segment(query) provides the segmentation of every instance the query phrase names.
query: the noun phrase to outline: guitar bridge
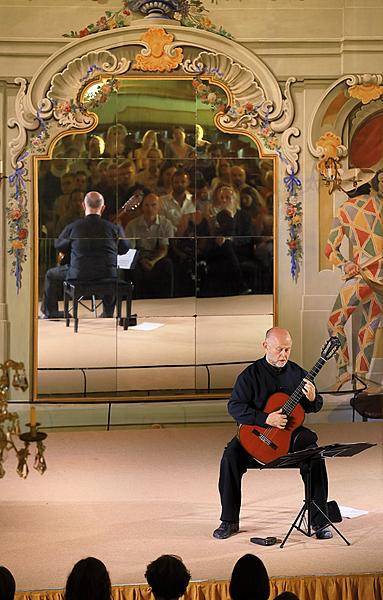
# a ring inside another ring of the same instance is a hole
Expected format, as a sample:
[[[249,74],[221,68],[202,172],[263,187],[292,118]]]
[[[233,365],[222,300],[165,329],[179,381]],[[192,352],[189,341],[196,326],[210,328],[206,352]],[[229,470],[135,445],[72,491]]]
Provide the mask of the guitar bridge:
[[[255,429],[254,430],[253,428],[252,433],[258,436],[261,441],[265,443],[271,448],[274,450],[277,450],[277,445],[274,443],[266,436]]]

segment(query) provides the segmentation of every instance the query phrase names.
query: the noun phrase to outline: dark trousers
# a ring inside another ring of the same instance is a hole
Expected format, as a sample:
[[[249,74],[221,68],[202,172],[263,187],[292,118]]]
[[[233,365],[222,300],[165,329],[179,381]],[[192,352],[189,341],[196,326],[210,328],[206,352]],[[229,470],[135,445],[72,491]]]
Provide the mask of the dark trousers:
[[[228,444],[225,449],[221,460],[219,482],[219,488],[222,509],[221,516],[222,521],[238,522],[241,508],[241,484],[243,476],[249,468],[259,468],[257,461],[250,456],[235,437]],[[325,461],[321,459],[316,459],[311,462],[311,497],[320,509],[327,515],[328,481]],[[297,451],[316,446],[317,437],[315,433],[304,427],[299,427],[293,433],[290,446],[290,451]],[[314,511],[312,515],[312,525],[322,526],[327,522],[321,514]],[[304,484],[307,485],[308,473],[306,465],[302,465],[300,471]],[[280,495],[283,496],[283,490]]]
[[[135,296],[138,298],[168,298],[173,296],[173,265],[171,259],[167,257],[164,257],[155,264],[152,270],[148,271],[144,270],[139,263],[135,267],[132,272],[132,276],[135,286]]]
[[[41,312],[49,318],[54,318],[59,315],[58,306],[58,302],[63,296],[63,283],[67,278],[69,267],[69,265],[59,265],[59,266],[48,269],[45,276],[43,297],[41,305]],[[116,297],[113,295],[104,295],[102,299],[103,303],[103,316],[108,317],[112,317],[113,315],[116,301]],[[91,280],[89,283],[91,288]]]

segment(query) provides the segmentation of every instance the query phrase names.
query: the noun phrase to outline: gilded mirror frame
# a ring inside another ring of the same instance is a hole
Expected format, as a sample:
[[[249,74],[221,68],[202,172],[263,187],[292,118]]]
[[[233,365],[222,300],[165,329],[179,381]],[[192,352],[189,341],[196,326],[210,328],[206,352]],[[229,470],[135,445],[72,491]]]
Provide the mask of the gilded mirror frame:
[[[76,110],[66,113],[58,109],[63,103],[78,99],[85,79],[91,83],[98,78],[125,76],[130,72],[136,79],[139,74],[160,77],[166,72],[166,77],[188,76],[192,79],[200,76],[225,90],[233,111],[217,111],[214,124],[223,132],[244,134],[252,138],[259,149],[260,157],[274,159],[274,217],[277,224],[277,208],[283,176],[297,173],[299,169],[298,158],[300,146],[290,143],[290,138],[299,136],[299,130],[293,126],[294,106],[290,88],[295,79],[291,78],[286,82],[283,94],[273,75],[257,57],[239,44],[211,33],[171,25],[153,26],[147,21],[130,26],[124,34],[119,30],[105,32],[70,44],[51,58],[40,70],[29,85],[19,78],[20,88],[16,104],[17,119],[13,125],[18,127],[19,134],[12,144],[12,164],[35,170],[37,157],[50,159],[52,144],[67,133],[91,131],[95,126],[95,116],[89,113]],[[37,285],[34,281],[34,312],[31,316],[31,351],[28,364],[33,383],[32,398],[37,400]],[[40,127],[42,122],[49,127],[49,134],[37,153],[26,158],[21,155],[28,141]],[[274,320],[277,321],[277,274],[275,271],[274,306]],[[34,211],[35,232],[33,238],[36,245],[37,211]],[[34,195],[37,191],[35,182],[27,187]],[[37,259],[35,255],[33,272],[35,278]],[[230,56],[236,56],[235,62]]]

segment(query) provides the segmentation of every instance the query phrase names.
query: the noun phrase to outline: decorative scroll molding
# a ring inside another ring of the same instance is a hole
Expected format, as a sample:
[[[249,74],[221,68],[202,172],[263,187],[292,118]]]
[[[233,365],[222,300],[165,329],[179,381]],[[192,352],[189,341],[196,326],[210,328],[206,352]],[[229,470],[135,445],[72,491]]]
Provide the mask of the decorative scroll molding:
[[[379,99],[383,94],[383,76],[380,74],[364,74],[362,75],[353,75],[347,79],[346,83],[349,87],[348,92],[350,96],[362,102],[362,104],[367,104],[373,100]]]
[[[363,122],[367,120],[372,116],[380,112],[383,113],[383,98],[380,99],[361,106],[352,116],[350,132],[351,139],[356,130],[360,127]]]
[[[140,39],[144,42],[145,48],[140,51],[136,56],[136,61],[133,66],[134,70],[149,71],[169,72],[177,69],[183,58],[183,52],[181,48],[171,44],[174,39],[174,35],[166,33],[163,28],[154,28],[143,34]]]

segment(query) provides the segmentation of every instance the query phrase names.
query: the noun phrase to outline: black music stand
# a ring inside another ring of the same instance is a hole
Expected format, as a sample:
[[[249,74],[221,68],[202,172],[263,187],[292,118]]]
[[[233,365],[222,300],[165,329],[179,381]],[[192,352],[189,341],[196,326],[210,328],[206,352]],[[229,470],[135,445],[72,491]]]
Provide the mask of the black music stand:
[[[308,537],[312,537],[318,530],[313,530],[311,523],[311,514],[314,509],[324,516],[327,522],[321,529],[329,526],[333,528],[342,539],[350,546],[350,543],[330,520],[328,516],[321,510],[313,500],[311,496],[311,464],[313,459],[322,459],[337,456],[352,456],[361,452],[375,445],[370,443],[361,442],[357,443],[339,444],[333,444],[311,448],[287,454],[261,467],[261,469],[266,468],[299,467],[303,464],[307,464],[308,474],[305,486],[305,497],[303,505],[280,546],[282,549],[294,528]]]

